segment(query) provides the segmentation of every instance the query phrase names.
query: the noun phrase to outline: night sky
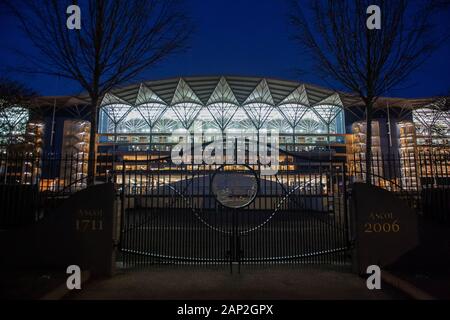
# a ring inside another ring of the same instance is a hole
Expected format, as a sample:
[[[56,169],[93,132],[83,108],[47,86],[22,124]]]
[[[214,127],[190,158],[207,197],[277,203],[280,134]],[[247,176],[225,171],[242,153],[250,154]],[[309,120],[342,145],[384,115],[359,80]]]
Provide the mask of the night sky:
[[[302,81],[326,86],[330,84],[315,76],[310,66],[310,61],[290,39],[290,30],[287,20],[288,6],[285,0],[187,0],[190,15],[196,24],[196,30],[187,52],[169,59],[143,74],[135,82],[181,76],[212,75],[232,75],[273,77],[282,79]],[[419,70],[414,73],[406,84],[394,91],[389,92],[390,96],[419,97],[445,94],[450,92],[450,40]],[[28,43],[19,30],[13,18],[2,12],[0,16],[1,43],[0,58],[0,71],[5,74],[6,67],[17,65],[17,57],[14,48],[33,54],[33,49],[29,48]],[[42,95],[55,95],[76,94],[82,91],[76,83],[66,80],[57,81],[55,77],[9,73],[7,76],[24,82]],[[450,9],[437,17],[440,30],[448,30],[450,26]],[[299,74],[297,70],[299,66],[311,72]]]

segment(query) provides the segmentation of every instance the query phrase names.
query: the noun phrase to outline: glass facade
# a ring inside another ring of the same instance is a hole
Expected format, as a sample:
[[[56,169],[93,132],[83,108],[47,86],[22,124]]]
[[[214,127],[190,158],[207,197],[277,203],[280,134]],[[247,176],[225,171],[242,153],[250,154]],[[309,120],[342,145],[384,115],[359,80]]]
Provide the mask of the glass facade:
[[[425,150],[430,150],[430,148],[438,148],[440,153],[443,150],[448,150],[450,139],[450,111],[445,109],[446,99],[440,99],[435,102],[418,109],[413,110],[412,115],[416,133],[416,145]]]
[[[338,94],[334,94],[315,104],[309,102],[308,95],[304,85],[300,86],[284,99],[275,103],[266,80],[261,80],[246,99],[240,103],[225,78],[221,78],[205,103],[200,100],[197,95],[184,80],[180,79],[174,93],[169,102],[165,102],[150,88],[142,84],[139,89],[134,103],[128,103],[113,94],[106,95],[101,106],[99,126],[99,133],[106,135],[139,136],[143,139],[151,135],[154,143],[163,136],[170,140],[170,134],[177,129],[187,129],[192,130],[200,125],[203,132],[225,132],[229,130],[241,129],[248,130],[275,129],[289,137],[293,135],[314,135],[345,134],[345,121],[343,104]]]
[[[0,145],[8,145],[17,143],[21,142],[26,131],[27,125],[29,121],[29,110],[25,108],[18,106],[13,106],[2,109],[0,112]]]

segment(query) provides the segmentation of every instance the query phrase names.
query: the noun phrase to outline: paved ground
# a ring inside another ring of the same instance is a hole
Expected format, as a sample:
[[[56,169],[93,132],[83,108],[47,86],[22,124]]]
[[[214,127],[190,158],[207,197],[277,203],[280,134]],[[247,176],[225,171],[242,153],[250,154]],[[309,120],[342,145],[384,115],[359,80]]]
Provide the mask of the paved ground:
[[[449,225],[445,225],[441,223],[426,219],[420,218],[419,223],[419,230],[420,242],[419,246],[406,254],[393,264],[387,268],[394,275],[405,280],[438,299],[450,300],[450,230]]]
[[[231,274],[225,269],[219,270],[153,269],[131,272],[122,272],[110,279],[93,281],[84,285],[81,291],[69,295],[66,299],[131,299],[136,300],[157,299],[172,299],[176,300],[203,299],[215,300],[220,299],[226,300],[231,299],[281,299],[285,300],[312,299],[401,299],[405,298],[393,289],[385,287],[381,290],[371,291],[366,288],[365,280],[347,272],[340,272],[328,270],[282,268],[278,267],[272,270],[265,268],[245,270],[239,274]]]
[[[0,268],[0,300],[8,299],[9,300],[26,300],[39,299],[47,293],[55,289],[66,282],[67,276],[65,270],[57,269],[41,269],[37,268],[32,270],[19,268],[8,269]]]

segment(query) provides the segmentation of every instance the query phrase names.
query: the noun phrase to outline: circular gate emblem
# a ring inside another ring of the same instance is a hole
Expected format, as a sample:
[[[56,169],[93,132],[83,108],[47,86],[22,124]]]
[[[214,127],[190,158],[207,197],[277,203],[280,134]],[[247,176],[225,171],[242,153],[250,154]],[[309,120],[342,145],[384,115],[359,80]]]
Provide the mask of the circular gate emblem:
[[[245,207],[251,204],[256,197],[259,187],[258,178],[255,172],[248,166],[225,165],[220,167],[212,177],[211,188],[216,200],[225,207],[236,209]]]

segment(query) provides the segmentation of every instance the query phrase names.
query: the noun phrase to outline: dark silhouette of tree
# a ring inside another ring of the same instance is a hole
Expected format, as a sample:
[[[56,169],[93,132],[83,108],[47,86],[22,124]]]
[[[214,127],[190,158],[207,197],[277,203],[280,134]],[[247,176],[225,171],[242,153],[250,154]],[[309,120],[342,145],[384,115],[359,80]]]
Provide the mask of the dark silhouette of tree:
[[[0,77],[0,108],[8,107],[14,105],[29,104],[31,100],[37,96],[36,92],[32,89],[20,82],[3,77]]]
[[[426,61],[441,42],[433,32],[435,28],[432,17],[437,8],[432,2],[409,0],[323,0],[311,1],[307,9],[309,14],[305,14],[305,0],[291,0],[292,8],[289,19],[294,31],[293,38],[313,59],[316,71],[325,79],[331,79],[360,97],[365,106],[367,132],[366,137],[366,183],[371,183],[372,165],[372,116],[374,104],[380,96],[400,84]],[[381,10],[381,30],[367,28],[367,8],[371,5],[378,5]]]
[[[450,0],[429,0],[431,1],[433,6],[437,9],[446,9],[450,8]]]
[[[131,81],[144,71],[149,69],[169,56],[186,48],[187,41],[192,31],[190,20],[182,11],[181,1],[173,0],[128,0],[124,1],[96,0],[73,1],[69,0],[10,0],[9,6],[19,21],[22,28],[35,47],[39,49],[39,56],[32,57],[33,69],[25,68],[21,71],[52,75],[75,80],[89,94],[91,109],[91,131],[89,149],[89,160],[88,175],[89,183],[93,183],[95,168],[95,144],[99,106],[104,95],[113,88]],[[69,30],[66,25],[68,15],[66,11],[69,5],[78,4],[81,9],[81,30]]]

